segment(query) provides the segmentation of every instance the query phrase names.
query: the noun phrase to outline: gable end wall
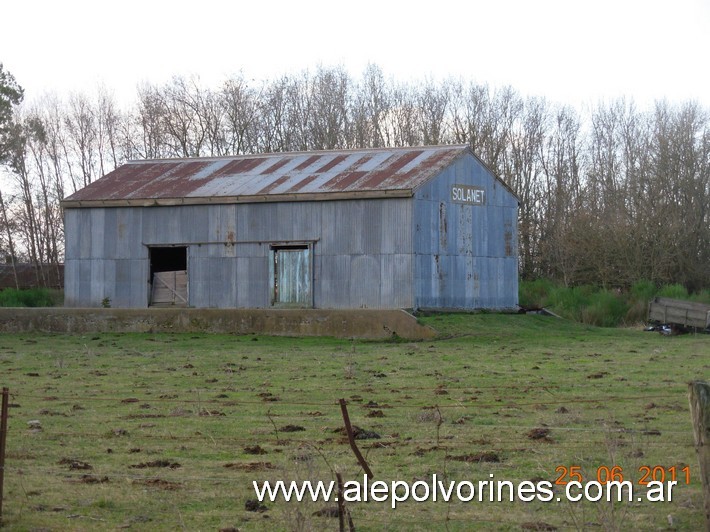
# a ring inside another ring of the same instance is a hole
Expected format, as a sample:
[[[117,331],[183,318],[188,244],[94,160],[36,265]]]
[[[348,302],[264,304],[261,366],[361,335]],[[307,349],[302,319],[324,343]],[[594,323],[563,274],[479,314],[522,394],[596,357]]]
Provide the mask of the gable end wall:
[[[439,309],[514,309],[518,303],[518,233],[517,229],[518,207],[517,198],[482,164],[472,155],[466,154],[417,191],[414,200],[414,221],[415,307]],[[458,204],[452,200],[451,188],[455,185],[466,185],[483,188],[485,195],[485,205]]]

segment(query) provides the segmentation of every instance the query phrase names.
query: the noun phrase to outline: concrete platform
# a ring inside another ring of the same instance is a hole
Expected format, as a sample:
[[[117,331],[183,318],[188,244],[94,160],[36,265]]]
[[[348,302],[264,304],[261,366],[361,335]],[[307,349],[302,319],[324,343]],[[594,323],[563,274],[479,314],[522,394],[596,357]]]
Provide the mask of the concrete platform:
[[[398,337],[414,340],[430,339],[437,335],[430,327],[419,324],[414,316],[401,309],[385,310],[260,309],[208,309],[174,308],[123,309],[85,308],[0,308],[0,332],[28,332],[32,331],[74,333],[97,332],[194,332],[273,335],[282,336],[328,336],[342,338],[383,339]]]

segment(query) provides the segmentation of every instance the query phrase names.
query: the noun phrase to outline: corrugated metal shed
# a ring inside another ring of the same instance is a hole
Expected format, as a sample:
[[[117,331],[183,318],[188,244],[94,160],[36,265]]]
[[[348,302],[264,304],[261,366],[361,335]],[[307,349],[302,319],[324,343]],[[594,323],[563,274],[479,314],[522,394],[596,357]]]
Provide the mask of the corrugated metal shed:
[[[187,272],[186,303],[190,307],[257,308],[290,306],[324,308],[513,308],[517,303],[517,198],[508,187],[481,162],[466,145],[256,155],[202,159],[149,160],[128,163],[65,200],[66,272],[65,304],[69,306],[100,306],[106,299],[114,307],[144,307],[158,303],[152,295],[162,272]]]
[[[63,203],[64,207],[191,204],[202,203],[240,203],[262,201],[300,201],[312,199],[343,199],[355,197],[409,197],[418,188],[463,154],[471,152],[467,145],[372,149],[293,153],[279,153],[216,158],[155,160],[129,162],[65,199]]]

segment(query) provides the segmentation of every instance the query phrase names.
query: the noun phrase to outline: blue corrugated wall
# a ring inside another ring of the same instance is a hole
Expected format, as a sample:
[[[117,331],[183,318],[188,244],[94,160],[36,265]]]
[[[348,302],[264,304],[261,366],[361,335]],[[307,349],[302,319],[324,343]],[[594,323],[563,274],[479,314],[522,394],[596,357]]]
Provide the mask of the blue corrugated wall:
[[[518,238],[517,227],[518,205],[516,197],[477,159],[471,155],[466,155],[447,168],[436,178],[416,192],[413,209],[415,265],[416,278],[415,307],[422,308],[476,309],[512,309],[518,304]],[[458,203],[452,200],[451,188],[455,185],[468,185],[483,189],[486,202],[482,205]]]

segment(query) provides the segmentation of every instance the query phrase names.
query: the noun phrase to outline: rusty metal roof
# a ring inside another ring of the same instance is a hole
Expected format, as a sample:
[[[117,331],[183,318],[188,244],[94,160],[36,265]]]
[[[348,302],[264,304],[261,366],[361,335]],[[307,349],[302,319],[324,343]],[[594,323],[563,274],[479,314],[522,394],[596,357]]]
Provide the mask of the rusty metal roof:
[[[133,161],[125,164],[65,199],[63,203],[65,207],[172,204],[271,201],[365,197],[411,196],[415,190],[464,153],[470,153],[470,147],[463,145],[261,154],[225,157]]]

